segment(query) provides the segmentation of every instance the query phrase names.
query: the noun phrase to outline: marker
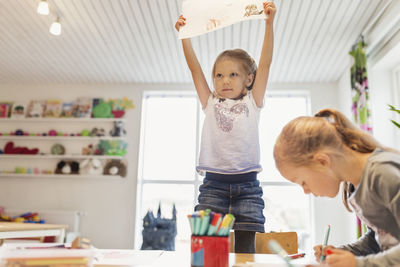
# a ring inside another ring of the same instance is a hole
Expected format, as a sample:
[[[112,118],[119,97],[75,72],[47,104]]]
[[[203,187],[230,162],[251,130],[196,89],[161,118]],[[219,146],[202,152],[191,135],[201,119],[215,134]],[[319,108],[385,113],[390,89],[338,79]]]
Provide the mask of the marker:
[[[228,222],[229,218],[226,213],[226,215],[223,218],[221,223],[217,231],[217,235],[220,236],[224,235],[225,228],[228,226]]]
[[[291,267],[295,267],[290,263],[291,258],[289,257],[288,256],[287,252],[284,250],[276,240],[271,239],[268,243],[268,246],[271,251],[276,254],[280,257],[286,262],[287,266]]]
[[[204,215],[204,210],[201,210],[197,212],[200,214],[200,218],[202,219]]]
[[[221,223],[218,228],[217,231],[217,235],[222,235],[223,233],[223,229],[227,224],[227,222],[228,216],[226,215],[225,214],[221,222]]]
[[[193,216],[189,214],[188,216],[187,214],[187,216],[189,220],[191,232],[193,235],[194,233],[195,228],[194,223],[195,225],[194,221],[194,217]]]
[[[227,220],[227,224],[224,230],[223,236],[228,236],[233,225],[235,218],[232,214],[227,214],[228,218]]]
[[[325,236],[324,243],[321,249],[321,253],[320,262],[323,262],[324,261],[326,256],[324,254],[323,256],[323,251],[324,247],[326,247],[327,246],[330,232],[330,225],[328,225],[327,228]]]
[[[305,253],[300,253],[296,254],[292,254],[287,256],[288,258],[293,259],[301,258],[305,256]]]
[[[201,216],[198,214],[194,214],[193,216],[192,214],[192,218],[194,215],[195,219],[195,226],[194,235],[198,235],[200,231],[201,223]]]
[[[226,236],[228,235],[230,230],[230,226],[232,223],[234,219],[234,216],[231,214],[226,214],[223,219],[221,225],[221,226],[218,230],[217,235],[222,236]]]
[[[220,223],[222,219],[221,218],[221,214],[217,213],[215,213],[210,224],[207,234],[209,236],[214,235],[214,234]]]
[[[213,220],[215,213],[216,212],[210,211],[209,215],[210,217],[210,225]]]
[[[206,211],[201,221],[201,225],[199,235],[205,235],[206,232],[209,227],[209,223],[210,219],[209,212]]]

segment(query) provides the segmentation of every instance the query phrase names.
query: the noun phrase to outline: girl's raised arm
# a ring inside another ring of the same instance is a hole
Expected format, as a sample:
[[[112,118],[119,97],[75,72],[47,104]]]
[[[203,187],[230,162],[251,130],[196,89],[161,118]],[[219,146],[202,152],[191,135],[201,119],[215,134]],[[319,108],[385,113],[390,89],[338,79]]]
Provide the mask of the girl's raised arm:
[[[184,52],[185,58],[188,66],[191,72],[192,77],[202,108],[205,108],[210,94],[211,92],[207,82],[200,64],[193,49],[190,39],[182,39],[182,45]],[[175,25],[175,27],[179,32],[180,27],[185,25],[185,18],[181,15]]]
[[[252,90],[253,96],[258,107],[262,106],[267,84],[269,75],[270,67],[272,60],[274,42],[273,23],[276,11],[276,8],[273,2],[264,2],[264,11],[267,16],[266,22],[264,39],[261,54],[256,76],[253,86]]]

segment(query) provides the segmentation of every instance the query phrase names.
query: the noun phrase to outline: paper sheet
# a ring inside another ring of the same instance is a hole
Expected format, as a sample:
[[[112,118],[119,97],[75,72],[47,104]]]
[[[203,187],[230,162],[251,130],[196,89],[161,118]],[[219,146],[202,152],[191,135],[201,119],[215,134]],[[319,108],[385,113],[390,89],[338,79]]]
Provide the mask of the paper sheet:
[[[180,28],[179,37],[181,39],[189,38],[216,30],[230,25],[240,21],[252,19],[265,19],[266,17],[263,7],[263,3],[266,0],[217,0],[219,1],[211,0],[184,0],[182,3],[182,14],[186,19],[186,25]]]
[[[151,265],[162,255],[163,251],[157,250],[131,250],[125,249],[127,250],[119,249],[96,249],[93,264],[100,265],[128,266],[131,265]]]
[[[287,267],[289,266],[285,263],[258,263],[248,262],[244,264],[236,264],[232,266],[234,267]],[[307,265],[301,264],[292,264],[293,267],[303,267]]]

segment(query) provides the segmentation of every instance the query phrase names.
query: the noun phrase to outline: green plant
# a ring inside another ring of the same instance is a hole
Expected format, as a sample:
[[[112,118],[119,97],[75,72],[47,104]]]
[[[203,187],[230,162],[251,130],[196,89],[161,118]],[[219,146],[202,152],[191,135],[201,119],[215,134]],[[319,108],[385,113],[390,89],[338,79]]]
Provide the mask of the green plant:
[[[396,112],[399,114],[400,114],[400,110],[395,108],[395,107],[391,105],[387,105],[389,106],[389,110]],[[400,128],[400,123],[397,122],[393,120],[391,120],[393,124],[399,128]]]

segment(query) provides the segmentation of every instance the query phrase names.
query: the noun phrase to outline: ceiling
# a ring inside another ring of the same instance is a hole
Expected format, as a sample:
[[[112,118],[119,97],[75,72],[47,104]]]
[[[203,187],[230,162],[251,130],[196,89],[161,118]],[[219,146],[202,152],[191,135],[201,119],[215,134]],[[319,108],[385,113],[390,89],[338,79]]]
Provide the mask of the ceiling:
[[[174,27],[176,20],[180,13],[181,0],[49,0],[51,14],[47,16],[37,14],[36,10],[39,0],[0,0],[0,83],[191,83],[191,78],[183,56],[183,52]],[[336,82],[343,73],[349,61],[348,53],[352,45],[365,28],[386,4],[389,0],[274,0],[278,9],[275,21],[275,49],[270,79],[272,83]],[[240,47],[248,51],[258,62],[264,29],[264,22],[259,19],[240,23],[191,39],[207,78],[217,55],[225,49]],[[62,35],[54,36],[49,33],[49,27],[58,15],[62,26]]]

